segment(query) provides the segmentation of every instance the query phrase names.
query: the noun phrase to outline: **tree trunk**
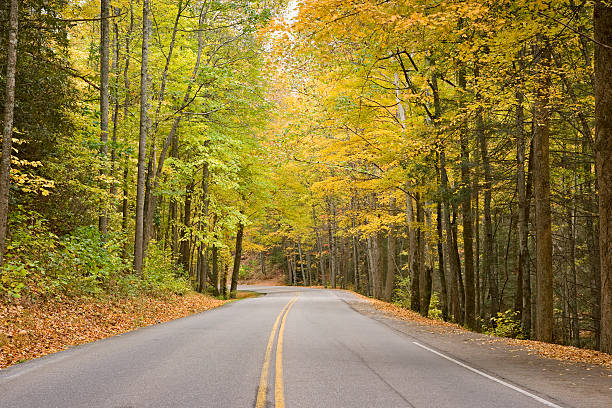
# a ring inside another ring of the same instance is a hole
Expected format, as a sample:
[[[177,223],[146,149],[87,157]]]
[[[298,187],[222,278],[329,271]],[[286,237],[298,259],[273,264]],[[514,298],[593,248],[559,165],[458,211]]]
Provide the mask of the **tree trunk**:
[[[530,338],[531,318],[531,283],[529,265],[528,243],[529,221],[529,200],[526,187],[525,168],[525,137],[523,128],[524,124],[523,101],[523,93],[517,90],[516,97],[517,101],[516,124],[517,148],[517,180],[518,202],[518,233],[519,237],[518,270],[518,276],[522,279],[521,286],[522,303],[521,306],[521,317],[522,331],[527,338]]]
[[[388,302],[390,302],[392,298],[395,278],[395,262],[396,246],[395,229],[393,225],[391,225],[387,237],[387,266],[386,270],[384,292],[383,299]],[[395,199],[390,197],[390,215],[395,215]]]
[[[444,321],[448,321],[448,302],[447,285],[445,273],[444,251],[443,246],[442,212],[442,205],[439,201],[437,204],[437,244],[438,264],[438,268],[440,283],[442,317]]]
[[[489,287],[489,291],[491,299],[491,316],[496,316],[499,311],[499,294],[497,278],[492,272],[493,256],[493,236],[491,216],[492,184],[492,180],[491,167],[488,152],[488,147],[484,131],[478,133],[478,135],[485,180],[484,185],[484,204],[483,211],[484,233],[483,273],[488,279]]]
[[[595,48],[594,60],[595,72],[595,141],[596,169],[599,190],[600,244],[601,292],[600,335],[600,347],[603,352],[612,353],[612,159],[612,95],[612,42],[612,7],[609,3],[602,0],[596,0],[593,17],[594,24]]]
[[[537,84],[536,96],[534,103],[534,165],[536,240],[536,339],[540,341],[551,342],[553,333],[553,306],[552,241],[550,195],[550,175],[549,152],[550,120],[549,95],[550,81],[550,55],[549,44],[544,42],[540,38],[538,50],[541,58],[540,69],[544,76],[542,83]]]
[[[461,318],[461,311],[459,299],[458,281],[459,267],[459,262],[458,255],[454,241],[452,230],[452,226],[450,218],[449,192],[448,183],[448,178],[446,170],[446,160],[445,152],[442,148],[440,152],[440,161],[441,183],[442,194],[444,203],[443,208],[443,219],[447,237],[446,242],[450,274],[450,291],[449,308],[454,320],[458,322]]]
[[[149,0],[143,0],[143,18],[141,68],[140,99],[141,99],[140,116],[139,142],[138,163],[137,187],[136,210],[135,234],[134,249],[134,268],[137,273],[142,273],[144,240],[144,210],[145,176],[146,146],[146,142],[148,130],[148,70],[149,24]]]
[[[130,167],[129,156],[124,153],[123,167],[122,204],[122,229],[125,239],[126,237],[123,247],[123,255],[124,259],[128,257],[128,229],[129,207],[129,171]],[[130,82],[129,77],[130,55],[130,40],[133,32],[134,20],[133,6],[130,0],[130,22],[125,39],[125,58],[126,60],[123,72],[125,94],[123,110],[124,110],[123,116],[125,121],[128,117],[130,104]]]
[[[120,76],[118,75],[120,54],[119,39],[119,28],[117,19],[120,14],[120,9],[113,7],[113,13],[114,17],[113,26],[113,46],[114,54],[111,67],[111,70],[115,76],[111,97],[113,106],[112,117],[113,127],[111,143],[111,166],[110,175],[113,180],[110,187],[111,199],[114,200],[117,193],[117,184],[115,180],[117,179],[116,171],[117,165],[117,149],[118,141],[117,137],[119,118],[119,110],[120,106],[119,101],[119,81]]]
[[[109,53],[110,44],[109,25],[110,9],[109,0],[101,0],[100,5],[101,14],[100,15],[100,52],[100,142],[101,144],[100,149],[101,163],[100,176],[106,175],[106,160],[108,152],[109,114]],[[99,221],[99,233],[106,235],[108,227],[108,221],[106,199],[103,195],[101,202]],[[101,181],[103,192],[106,186],[105,181]]]
[[[10,6],[9,25],[5,93],[3,123],[2,156],[0,162],[0,268],[3,266],[4,256],[6,248],[9,196],[13,127],[13,121],[15,101],[15,85],[17,54],[18,28],[18,0],[11,0]]]
[[[220,293],[219,288],[219,276],[218,253],[218,248],[214,243],[212,246],[212,272],[211,276],[213,291],[213,296],[219,296]]]
[[[465,317],[465,325],[470,329],[475,329],[475,300],[473,238],[473,226],[471,200],[471,186],[469,146],[469,140],[466,123],[464,123],[459,131],[460,137],[461,159],[461,181],[462,187],[460,192],[461,198],[463,233],[464,264],[465,276],[465,301],[464,305]],[[460,68],[458,84],[461,89],[465,91],[466,83],[464,68]],[[477,132],[484,131],[482,124],[482,114],[480,108],[476,115],[476,124]],[[476,67],[473,75],[478,76],[478,70]],[[460,106],[464,104],[462,97],[460,95]]]
[[[242,223],[239,223],[238,229],[236,237],[235,251],[233,267],[232,275],[231,279],[230,296],[231,298],[235,298],[237,289],[242,252],[242,242],[243,238],[244,226]]]
[[[183,226],[185,229],[182,235],[180,242],[180,261],[185,271],[189,271],[190,267],[190,234],[189,232],[191,228],[191,215],[192,193],[194,186],[193,181],[187,185],[186,189],[186,193],[184,203]]]
[[[301,239],[302,238],[298,237],[298,243],[297,241],[298,246],[298,250],[300,265],[303,286],[306,286],[306,277],[303,259],[303,257],[301,245]]]
[[[424,212],[423,205],[420,198],[420,194],[417,194],[415,202],[416,204],[416,216],[418,225],[417,232],[417,262],[418,280],[419,284],[418,289],[418,293],[419,305],[418,310],[424,317],[428,316],[431,293],[431,280],[430,271],[426,266],[424,223]]]

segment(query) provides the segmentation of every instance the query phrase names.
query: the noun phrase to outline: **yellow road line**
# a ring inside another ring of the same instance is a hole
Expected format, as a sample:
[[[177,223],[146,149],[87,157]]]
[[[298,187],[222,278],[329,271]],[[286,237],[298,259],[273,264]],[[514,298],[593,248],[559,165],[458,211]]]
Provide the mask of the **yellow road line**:
[[[297,295],[285,305],[277,317],[270,334],[267,346],[261,374],[259,387],[256,402],[256,408],[265,408],[266,400],[267,384],[271,353],[277,329],[282,316],[291,304],[297,299]]]
[[[287,316],[291,308],[296,301],[299,294],[299,291],[289,304],[283,316],[279,331],[276,352],[275,384],[275,408],[285,408],[284,397],[283,373],[282,360],[282,355],[284,335],[284,329]]]

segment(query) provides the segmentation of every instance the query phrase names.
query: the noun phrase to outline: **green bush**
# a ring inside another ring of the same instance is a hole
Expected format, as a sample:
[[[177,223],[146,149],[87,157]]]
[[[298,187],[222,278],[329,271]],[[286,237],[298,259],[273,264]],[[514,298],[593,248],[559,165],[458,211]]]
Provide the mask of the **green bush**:
[[[142,291],[153,294],[162,295],[170,293],[183,294],[190,290],[189,278],[182,268],[175,266],[169,253],[159,248],[154,242],[149,246],[147,259],[141,276],[132,273],[131,259],[126,259],[123,254],[124,238],[118,233],[110,233],[103,237],[94,226],[78,228],[69,234],[59,237],[48,230],[45,220],[35,212],[16,211],[11,214],[10,225],[11,236],[7,248],[4,267],[0,276],[0,297],[10,298],[52,296],[58,295],[79,296],[98,296],[105,294],[124,296],[135,296]]]
[[[397,281],[393,296],[393,303],[401,307],[405,308],[409,308],[411,302],[410,277],[406,276]]]
[[[502,337],[517,338],[521,339],[524,338],[521,330],[521,326],[518,312],[514,312],[511,310],[506,310],[508,311],[498,313],[496,317],[491,317],[491,327],[484,333]]]
[[[189,279],[187,274],[182,268],[174,263],[169,253],[157,245],[152,243],[149,247],[143,271],[143,275],[140,284],[142,289],[153,294],[160,295],[171,293],[182,295],[191,290]]]
[[[442,320],[442,311],[440,305],[440,301],[438,293],[434,291],[432,294],[431,298],[429,311],[428,316],[429,318],[438,320]]]

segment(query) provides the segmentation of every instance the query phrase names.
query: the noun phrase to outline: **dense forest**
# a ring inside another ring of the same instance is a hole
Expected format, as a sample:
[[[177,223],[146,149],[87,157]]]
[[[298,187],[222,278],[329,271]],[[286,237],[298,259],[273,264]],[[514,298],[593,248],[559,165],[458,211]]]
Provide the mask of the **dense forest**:
[[[426,316],[456,322],[472,330],[612,351],[612,5],[604,0],[393,1],[153,0],[4,0],[0,9],[0,78],[3,133],[0,172],[0,297],[3,302],[33,301],[50,296],[98,296],[104,292],[133,297],[142,291],[205,292],[224,297],[235,295],[238,278],[283,270],[288,284],[347,288],[410,308]]]

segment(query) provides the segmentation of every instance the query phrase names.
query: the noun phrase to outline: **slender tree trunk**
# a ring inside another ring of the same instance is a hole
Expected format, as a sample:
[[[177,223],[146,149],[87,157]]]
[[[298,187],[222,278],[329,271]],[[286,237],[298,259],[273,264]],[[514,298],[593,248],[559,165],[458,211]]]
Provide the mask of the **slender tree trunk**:
[[[491,215],[492,185],[492,177],[488,151],[488,146],[484,131],[478,132],[478,136],[480,147],[481,159],[483,164],[484,176],[485,180],[484,185],[484,206],[483,211],[484,233],[483,274],[488,278],[489,287],[489,291],[491,299],[491,316],[496,316],[499,311],[499,294],[497,278],[492,270],[493,260],[493,235]]]
[[[567,217],[568,223],[567,227],[568,233],[568,250],[570,269],[570,280],[568,288],[569,294],[568,301],[570,312],[572,339],[573,345],[576,347],[580,347],[580,328],[578,312],[578,301],[577,278],[576,255],[576,225],[575,220],[576,216],[575,201],[574,197],[567,209]],[[574,183],[574,191],[577,191],[577,183]]]
[[[109,25],[110,9],[109,0],[101,0],[100,4],[101,10],[100,31],[101,35],[99,48],[100,52],[100,144],[101,165],[100,174],[103,177],[106,173],[106,160],[108,152],[109,114],[109,66],[110,30]],[[102,196],[99,220],[99,232],[104,235],[107,233],[108,223],[106,197]],[[102,181],[102,186],[106,187],[105,181]],[[106,189],[102,188],[103,192]]]
[[[235,299],[236,295],[237,287],[239,276],[240,267],[242,252],[242,246],[244,227],[243,223],[239,223],[236,237],[235,252],[232,274],[230,292],[230,297]]]
[[[186,188],[184,204],[183,225],[185,229],[182,235],[180,243],[180,256],[181,254],[180,263],[182,264],[185,271],[189,271],[190,267],[190,240],[191,220],[191,214],[192,194],[194,186],[193,181],[191,181]]]
[[[521,321],[523,334],[528,338],[530,337],[531,319],[531,285],[528,248],[529,216],[529,200],[527,192],[525,173],[525,137],[523,128],[524,124],[523,101],[523,93],[517,90],[516,97],[517,102],[516,121],[517,149],[517,180],[518,202],[518,233],[519,237],[518,274],[522,280],[521,287],[522,302],[521,313]]]
[[[333,215],[335,212],[334,205],[331,198],[329,198],[328,206],[329,208],[328,229],[329,249],[330,278],[331,282],[331,287],[334,288],[336,287],[336,277],[337,269],[335,253],[335,244],[333,230]]]
[[[450,302],[449,300],[450,311],[453,317],[454,321],[461,321],[461,311],[459,297],[458,279],[459,269],[459,261],[452,231],[452,226],[450,218],[449,198],[448,177],[446,171],[446,160],[445,152],[442,148],[440,152],[440,161],[441,183],[442,193],[444,202],[443,211],[443,219],[447,237],[446,244],[449,256],[450,282]]]
[[[425,243],[424,224],[424,212],[423,205],[420,198],[420,194],[417,194],[415,202],[416,204],[416,216],[418,225],[417,234],[417,262],[418,280],[419,284],[418,289],[418,293],[419,305],[418,310],[424,317],[428,316],[431,293],[431,282],[430,271],[426,266]]]
[[[594,65],[595,69],[595,141],[596,169],[599,190],[600,244],[601,289],[600,340],[601,351],[612,353],[612,159],[612,48],[612,7],[609,2],[602,0],[596,0],[593,14],[595,43]]]
[[[444,321],[448,321],[448,302],[447,285],[445,273],[444,251],[443,244],[442,212],[442,205],[439,201],[437,204],[437,244],[438,264],[438,268],[440,283],[442,317]]]
[[[321,279],[321,283],[324,287],[326,286],[325,267],[324,261],[323,257],[322,242],[317,224],[317,220],[314,203],[312,206],[313,228],[316,236],[316,240],[318,255],[320,273]]]
[[[5,92],[3,124],[2,156],[0,160],[0,268],[3,266],[4,256],[6,248],[7,230],[9,199],[11,158],[12,148],[13,123],[15,100],[15,85],[17,54],[18,28],[18,8],[19,0],[11,0],[10,4],[9,25]]]
[[[114,54],[111,67],[111,70],[115,76],[111,97],[113,106],[112,117],[113,126],[111,144],[111,166],[110,175],[113,180],[110,187],[111,198],[114,202],[117,191],[117,184],[115,180],[117,179],[116,171],[117,165],[117,149],[116,149],[118,142],[117,136],[119,119],[119,110],[120,106],[119,101],[119,88],[120,76],[118,75],[120,54],[119,39],[119,27],[117,21],[120,10],[113,7],[114,20],[113,23],[113,46]]]
[[[407,195],[406,212],[408,224],[409,248],[409,254],[410,288],[410,306],[413,311],[420,312],[420,274],[419,263],[420,263],[418,247],[418,233],[420,230],[420,226],[415,223],[415,217],[412,197]],[[414,200],[418,202],[418,195],[416,195]],[[420,204],[417,202],[417,212]]]
[[[123,233],[126,238],[123,249],[123,255],[124,259],[128,257],[128,230],[129,208],[129,172],[130,164],[128,155],[124,154],[123,166],[122,201],[122,229]],[[123,111],[124,122],[127,119],[129,114],[130,100],[130,82],[129,77],[130,55],[130,45],[134,24],[134,16],[132,3],[130,0],[130,22],[125,39],[125,64],[123,74],[125,93]]]
[[[148,128],[148,70],[149,24],[149,0],[143,0],[143,17],[141,69],[140,100],[141,98],[139,141],[137,187],[135,232],[134,255],[134,268],[137,273],[142,273],[144,240],[144,209],[145,177],[146,143]]]
[[[218,248],[214,243],[212,246],[212,273],[211,275],[213,291],[213,296],[220,296],[219,285],[219,269],[218,252]]]
[[[298,250],[302,279],[303,286],[306,286],[306,277],[303,259],[303,257],[301,245],[301,237],[298,237],[298,243],[297,241],[298,246]]]
[[[553,306],[552,241],[550,195],[550,175],[549,152],[550,120],[549,95],[550,80],[550,55],[549,44],[540,39],[539,53],[541,58],[540,69],[544,75],[543,81],[537,85],[536,96],[534,104],[534,149],[535,155],[534,160],[536,240],[536,339],[540,341],[551,342],[553,334]]]
[[[463,230],[463,238],[465,281],[465,302],[464,306],[465,314],[465,325],[470,329],[475,329],[475,300],[473,238],[473,226],[471,200],[471,185],[469,145],[469,139],[465,122],[459,132],[460,136],[461,160],[461,178],[462,188],[460,192],[462,200],[461,201]],[[460,69],[458,84],[461,89],[465,90],[466,86],[466,82],[464,68]],[[477,132],[483,131],[482,121],[480,108],[477,113]],[[478,78],[478,69],[476,68],[474,74]],[[460,97],[461,105],[463,105],[462,97]]]
[[[395,278],[395,260],[396,248],[395,227],[391,224],[387,238],[387,265],[385,279],[384,294],[383,299],[388,302],[390,302],[392,298]],[[390,215],[395,215],[395,199],[390,197]]]
[[[524,299],[523,290],[525,279],[523,275],[528,261],[527,256],[528,220],[526,217],[526,208],[527,204],[526,200],[525,181],[525,148],[524,125],[524,116],[523,105],[524,97],[522,92],[519,90],[515,93],[516,99],[516,107],[515,128],[517,143],[517,153],[516,157],[517,163],[517,182],[518,204],[518,234],[519,246],[517,266],[517,291],[516,295],[517,299],[515,310],[520,313],[521,321],[524,322],[523,316],[524,312]]]

